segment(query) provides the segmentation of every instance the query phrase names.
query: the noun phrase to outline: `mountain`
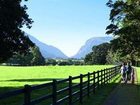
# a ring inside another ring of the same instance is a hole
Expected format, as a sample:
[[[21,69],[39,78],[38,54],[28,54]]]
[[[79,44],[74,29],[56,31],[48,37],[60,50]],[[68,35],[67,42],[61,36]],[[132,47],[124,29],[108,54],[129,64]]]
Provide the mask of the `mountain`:
[[[36,46],[38,46],[40,50],[40,51],[44,58],[68,58],[64,53],[57,48],[53,46],[49,45],[46,44],[40,41],[34,37],[28,34],[26,34],[32,42],[36,44]]]
[[[106,42],[111,42],[109,41],[113,39],[113,37],[94,37],[86,41],[85,45],[83,45],[77,53],[77,55],[76,53],[73,57],[72,55],[72,58],[77,58],[78,59],[86,57],[84,56],[86,55],[92,51],[92,47]]]

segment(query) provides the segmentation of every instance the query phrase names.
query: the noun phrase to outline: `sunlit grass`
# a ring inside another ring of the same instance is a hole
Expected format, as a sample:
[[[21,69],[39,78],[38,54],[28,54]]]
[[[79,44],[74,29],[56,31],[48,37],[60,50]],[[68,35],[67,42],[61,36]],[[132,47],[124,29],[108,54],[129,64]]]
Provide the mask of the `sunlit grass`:
[[[2,66],[0,66],[0,87],[21,87],[26,84],[31,84],[29,85],[38,84],[49,82],[53,79],[61,79],[68,78],[68,76],[77,76],[81,74],[85,74],[89,72],[94,72],[92,71],[100,70],[106,68],[113,67],[110,65],[97,65],[93,66],[42,66],[20,67]]]
[[[64,79],[69,77],[70,76],[77,76],[81,74],[86,74],[86,73],[95,71],[103,69],[112,67],[112,65],[96,65],[92,66],[44,66],[20,67],[1,66],[0,67],[0,93],[3,93],[7,91],[22,88],[25,84],[29,84],[32,85],[46,83],[52,81],[52,79]],[[23,103],[23,95],[21,95],[14,98],[14,97],[10,99],[9,98],[5,100],[0,101],[0,105],[2,104],[7,105],[10,103],[12,105],[19,105],[19,103]],[[32,98],[38,97],[50,92],[51,90],[51,89],[47,87],[47,88],[32,92]],[[66,83],[64,83],[57,87],[61,88],[59,87],[65,87],[69,85]],[[103,93],[104,93],[108,94],[108,90],[112,89],[108,87],[108,89],[107,87]],[[39,105],[46,105],[50,102],[46,102],[46,100],[44,104],[42,103]],[[80,82],[79,81],[78,79],[77,81],[73,81],[76,83]],[[96,102],[100,102],[99,101],[97,100]],[[100,96],[98,96],[100,100],[100,98]],[[100,95],[100,93],[98,94]],[[50,101],[49,99],[48,101]]]
[[[138,79],[138,83],[140,86],[140,67],[135,68],[137,69],[137,73]]]

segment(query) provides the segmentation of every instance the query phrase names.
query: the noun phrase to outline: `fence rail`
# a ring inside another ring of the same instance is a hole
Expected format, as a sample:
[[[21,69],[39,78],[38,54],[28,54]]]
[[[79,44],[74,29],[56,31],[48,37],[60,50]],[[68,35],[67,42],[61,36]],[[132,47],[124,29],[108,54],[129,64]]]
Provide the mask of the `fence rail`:
[[[19,90],[12,91],[2,94],[0,94],[0,100],[6,99],[12,97],[22,94],[24,94],[24,100],[23,105],[35,105],[42,102],[42,101],[47,100],[52,100],[52,101],[51,105],[60,105],[64,103],[67,99],[67,104],[70,105],[78,101],[82,104],[83,102],[83,98],[86,96],[90,96],[90,95],[92,92],[95,93],[97,89],[98,89],[111,81],[119,72],[120,66],[115,66],[117,67],[114,67],[94,72],[85,74],[81,74],[78,76],[74,76],[76,77],[69,76],[69,78],[61,80],[56,80],[55,78],[52,82],[44,84],[34,86],[26,85],[25,85],[23,89],[19,89]],[[47,87],[50,86],[52,87],[52,92],[42,96],[32,100],[31,93],[35,90],[41,89]],[[67,82],[68,84],[68,86],[64,88],[60,89],[58,89],[58,84],[62,84],[64,83]],[[64,92],[68,92],[68,94],[63,97],[59,99],[58,95],[64,94],[62,93]],[[79,79],[80,82],[76,84],[73,84],[73,82],[75,79]],[[78,89],[76,90],[74,92],[74,89]],[[75,98],[73,97],[76,96]]]

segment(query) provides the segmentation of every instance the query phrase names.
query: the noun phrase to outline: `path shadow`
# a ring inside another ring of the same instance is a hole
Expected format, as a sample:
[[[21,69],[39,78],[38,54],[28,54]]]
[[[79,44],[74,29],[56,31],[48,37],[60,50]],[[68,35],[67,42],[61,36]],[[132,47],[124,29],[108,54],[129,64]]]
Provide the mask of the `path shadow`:
[[[139,101],[140,93],[140,86],[139,84],[127,83],[122,83],[118,86],[117,87],[117,88],[112,91],[112,92],[103,104],[104,105],[140,105],[140,99]]]

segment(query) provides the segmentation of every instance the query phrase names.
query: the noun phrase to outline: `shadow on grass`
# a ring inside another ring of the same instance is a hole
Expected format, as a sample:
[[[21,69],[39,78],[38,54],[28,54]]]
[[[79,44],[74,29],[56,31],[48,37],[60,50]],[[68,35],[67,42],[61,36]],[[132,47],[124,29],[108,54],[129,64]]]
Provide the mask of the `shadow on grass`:
[[[63,78],[41,78],[37,79],[39,78],[35,78],[33,79],[17,79],[7,80],[3,80],[1,81],[12,82],[10,81],[17,82],[44,82],[47,81],[45,82],[52,81],[53,79],[60,80],[65,79]]]
[[[97,89],[95,94],[91,93],[89,98],[87,95],[84,99],[83,97],[83,105],[101,105],[106,98],[114,88],[114,87],[118,85],[119,84],[111,83],[109,84],[108,84],[103,87],[100,87],[98,90]],[[2,100],[0,100],[0,105],[21,105],[23,103],[24,99],[24,94],[20,94],[22,95],[19,95],[15,97],[10,98]],[[49,87],[33,91],[31,95],[33,100],[34,99],[35,99],[40,97],[46,94],[51,93],[52,89],[52,87],[47,88]],[[39,104],[36,105],[50,105],[52,103],[52,99],[47,100],[43,101]],[[1,86],[0,91],[11,90],[13,90],[21,88],[21,87],[14,88],[12,87],[4,87],[2,88]],[[63,88],[68,86],[68,83],[64,83],[60,85],[59,84],[59,89]],[[65,92],[60,95],[56,97],[60,97],[58,99],[62,98],[67,95],[68,95],[68,92]],[[73,97],[73,100],[78,97],[80,96],[78,95],[77,95]],[[65,101],[64,104],[61,105],[68,105],[68,103],[67,103],[68,101]],[[76,105],[80,105],[78,101],[77,103],[74,104]],[[73,89],[73,92],[79,89],[77,88],[78,89]],[[73,85],[75,85],[74,83]]]
[[[104,86],[100,86],[100,88],[96,90],[95,94],[92,93],[94,92],[91,92],[90,97],[86,96],[87,97],[83,98],[83,104],[81,105],[101,105],[104,101],[106,98],[110,93],[110,92],[119,84],[114,82],[120,78],[118,77],[116,78],[112,81]],[[15,97],[7,98],[9,99],[0,100],[0,105],[21,105],[23,103],[24,99],[24,94],[20,94],[22,95],[19,95]],[[52,92],[52,86],[44,88],[43,88],[36,90],[32,91],[31,96],[32,99],[35,99],[47,94],[51,94]],[[6,80],[9,81],[16,81],[21,82],[30,81],[28,82],[33,81],[31,82],[40,81],[50,81],[54,79],[52,78],[44,78],[40,79],[22,79]],[[0,87],[0,93],[2,93],[13,90],[22,88],[24,87]],[[63,82],[65,83],[61,83],[57,85],[57,89],[59,90],[61,89],[69,86],[69,83],[67,82]],[[47,100],[43,101],[39,104],[36,105],[50,105],[52,103],[52,99]],[[67,91],[65,92],[64,92],[57,96],[59,100],[60,99],[64,97],[64,96],[68,95],[68,91]],[[72,92],[74,92],[80,89],[79,87],[72,89]],[[78,96],[79,98],[79,94],[75,96],[73,96],[73,100],[77,98]],[[63,105],[68,105],[68,101],[69,100],[65,101]],[[80,105],[78,101],[77,103],[74,104],[76,105]],[[73,85],[79,84],[77,83],[73,83]],[[60,81],[62,79],[60,78],[59,78]],[[88,84],[83,85],[85,86]],[[56,79],[58,80],[58,78]],[[91,88],[93,88],[92,86]],[[87,91],[86,89],[85,91]]]
[[[111,83],[107,84],[105,86],[101,87],[97,90],[96,91],[94,95],[92,92],[90,96],[85,98],[83,104],[82,105],[102,105],[103,103],[110,94],[116,87],[117,85],[118,87],[118,83]],[[82,104],[79,104],[77,105],[81,105]]]
[[[22,92],[22,94],[15,96],[5,99],[0,100],[0,105],[22,105],[24,101],[24,95]],[[52,94],[52,86],[48,86],[40,89],[34,90],[31,92],[31,99],[33,100],[48,94]],[[24,87],[0,87],[0,94],[4,94],[3,93],[19,89],[21,89]],[[45,100],[38,104],[36,105],[48,105],[52,104],[52,98]],[[62,88],[68,87],[69,84],[66,82],[64,83],[61,84],[61,83],[57,85],[57,90],[64,89]],[[57,98],[60,99],[66,96],[67,94],[68,96],[68,91],[64,92],[63,92],[59,95],[57,95]],[[77,89],[72,90],[75,91],[79,89]],[[66,103],[67,103],[67,101],[63,102]],[[75,85],[75,83],[72,84]],[[64,105],[66,105],[65,103]]]

